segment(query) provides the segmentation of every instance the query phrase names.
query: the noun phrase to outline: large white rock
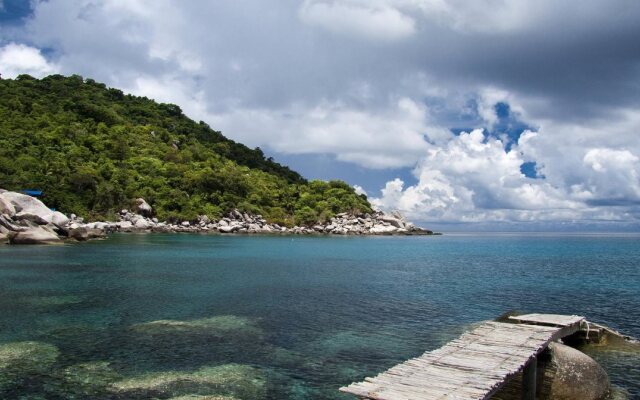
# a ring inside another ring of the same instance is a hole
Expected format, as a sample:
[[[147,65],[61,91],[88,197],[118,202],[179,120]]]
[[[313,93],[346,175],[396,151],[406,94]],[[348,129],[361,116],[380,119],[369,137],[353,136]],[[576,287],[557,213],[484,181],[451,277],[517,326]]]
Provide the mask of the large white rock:
[[[140,229],[147,229],[151,226],[150,225],[145,219],[141,218],[135,222],[135,228]]]
[[[405,224],[403,221],[397,218],[391,216],[385,215],[380,217],[379,216],[379,220],[386,222],[396,227],[397,228],[404,228]]]
[[[22,211],[15,214],[14,218],[15,220],[22,221],[24,220],[33,222],[34,223],[40,225],[46,225],[50,223],[50,218],[45,219],[45,218],[37,214]],[[45,216],[48,217],[50,216]]]
[[[60,212],[57,211],[53,212],[52,217],[50,222],[59,227],[62,227],[67,225],[70,221],[70,220],[67,216]]]
[[[15,215],[16,211],[14,206],[9,199],[5,198],[4,194],[0,194],[0,214],[7,215],[10,217],[12,217]]]
[[[130,230],[133,228],[133,224],[129,221],[119,221],[121,222],[117,222],[116,225],[120,230],[125,231]]]
[[[138,198],[134,201],[136,202],[135,209],[140,214],[148,217],[151,216],[151,215],[153,211],[151,206],[142,198]]]
[[[391,216],[401,221],[406,224],[408,222],[405,216],[398,210],[395,210],[391,212],[390,215]]]
[[[257,224],[249,224],[247,229],[248,229],[249,232],[253,232],[254,233],[260,231],[261,227]]]
[[[45,204],[36,198],[21,193],[13,192],[5,192],[1,195],[13,204],[16,212],[22,212],[37,215],[45,219],[50,219],[53,213]]]
[[[232,225],[228,226],[221,226],[219,227],[219,231],[222,233],[230,233],[235,232],[239,230],[241,226],[239,225]]]
[[[109,228],[109,224],[105,222],[97,222],[94,224],[94,228],[97,229],[104,230]]]
[[[610,391],[610,384],[607,374],[599,364],[587,355],[573,348],[557,343],[551,343],[548,348],[551,352],[552,366],[545,375],[546,380],[550,383],[550,391],[548,395],[548,399],[587,400],[602,400],[606,398]]]
[[[14,232],[9,235],[9,240],[11,244],[45,244],[60,243],[60,238],[56,234],[48,230],[41,227],[37,227],[21,232]]]
[[[398,228],[394,226],[393,226],[376,225],[371,228],[369,232],[373,234],[387,234],[394,233],[398,231]]]
[[[539,356],[537,368],[537,400],[602,400],[609,399],[610,389],[610,383],[607,375],[603,368],[594,360],[585,354],[573,348],[553,341],[546,351]],[[520,373],[498,391],[492,398],[498,400],[520,400],[522,391],[522,381]]]

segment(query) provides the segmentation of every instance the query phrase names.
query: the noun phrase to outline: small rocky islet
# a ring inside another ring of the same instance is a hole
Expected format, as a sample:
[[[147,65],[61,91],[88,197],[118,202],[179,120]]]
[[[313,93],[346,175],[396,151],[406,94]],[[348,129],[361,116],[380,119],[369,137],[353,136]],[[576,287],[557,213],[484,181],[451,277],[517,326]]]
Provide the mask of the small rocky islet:
[[[103,238],[106,234],[114,232],[156,232],[173,233],[177,232],[235,234],[285,234],[308,235],[434,235],[432,231],[418,227],[408,221],[400,212],[396,211],[387,214],[381,211],[357,215],[341,212],[324,224],[318,223],[312,226],[298,226],[288,227],[269,222],[260,215],[255,215],[234,209],[223,218],[214,221],[205,215],[201,215],[194,221],[184,221],[172,222],[160,221],[154,217],[153,208],[142,198],[136,199],[132,210],[123,209],[118,213],[119,221],[105,222],[87,222],[73,214],[68,216],[60,212],[49,209],[42,201],[29,195],[0,189],[0,243],[19,244],[50,244],[59,243],[66,239],[81,241],[97,238]]]

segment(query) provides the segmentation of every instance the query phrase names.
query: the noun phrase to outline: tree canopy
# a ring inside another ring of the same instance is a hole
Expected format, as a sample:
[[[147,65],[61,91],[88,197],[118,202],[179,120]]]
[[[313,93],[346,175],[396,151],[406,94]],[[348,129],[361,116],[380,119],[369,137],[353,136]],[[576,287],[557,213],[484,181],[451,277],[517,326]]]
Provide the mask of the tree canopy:
[[[300,174],[266,157],[259,148],[251,149],[226,137],[203,122],[196,122],[186,117],[178,105],[158,103],[148,98],[128,95],[119,90],[77,75],[70,76],[52,75],[42,79],[22,75],[13,80],[0,80],[0,187],[10,190],[33,188],[44,190],[47,205],[67,213],[75,213],[89,219],[111,219],[119,209],[131,207],[134,198],[143,197],[153,206],[159,218],[169,220],[192,220],[203,213],[214,219],[235,208],[262,215],[271,222],[289,225],[322,222],[341,212],[371,212],[371,206],[365,196],[356,194],[351,186],[341,181],[307,181]]]

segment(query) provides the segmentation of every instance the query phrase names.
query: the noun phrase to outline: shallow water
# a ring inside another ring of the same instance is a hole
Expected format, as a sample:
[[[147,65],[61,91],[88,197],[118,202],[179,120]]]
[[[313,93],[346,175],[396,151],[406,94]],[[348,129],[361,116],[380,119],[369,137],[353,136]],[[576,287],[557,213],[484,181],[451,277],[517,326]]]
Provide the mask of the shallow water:
[[[508,310],[577,314],[640,338],[640,235],[447,235],[439,237],[286,237],[124,234],[85,244],[44,247],[0,247],[0,376],[0,398],[67,399],[171,398],[193,394],[220,394],[237,398],[348,399],[336,389],[448,342],[477,321],[494,318]],[[640,354],[635,350],[590,349],[590,354],[605,366],[615,386],[629,398],[640,398]]]

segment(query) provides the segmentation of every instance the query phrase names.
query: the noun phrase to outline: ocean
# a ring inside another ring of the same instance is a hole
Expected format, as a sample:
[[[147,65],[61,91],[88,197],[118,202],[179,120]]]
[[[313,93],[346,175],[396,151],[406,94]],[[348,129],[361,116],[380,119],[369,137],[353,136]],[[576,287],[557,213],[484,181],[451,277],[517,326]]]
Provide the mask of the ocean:
[[[182,396],[215,394],[238,399],[351,399],[337,391],[339,387],[378,373],[402,361],[445,344],[481,320],[493,319],[507,311],[578,314],[632,336],[640,337],[640,234],[505,234],[483,233],[419,237],[229,236],[184,234],[114,234],[106,240],[56,246],[0,246],[0,399],[168,399]],[[620,398],[640,398],[640,350],[587,348],[587,352],[605,367]]]

